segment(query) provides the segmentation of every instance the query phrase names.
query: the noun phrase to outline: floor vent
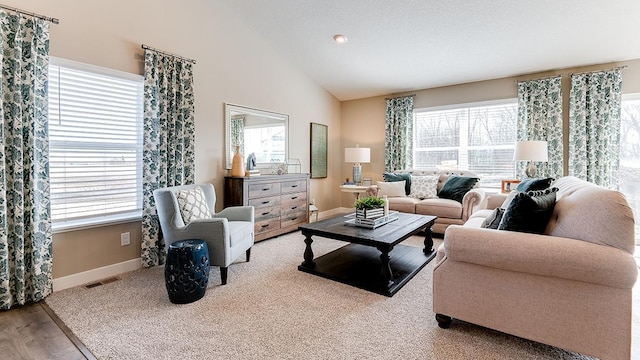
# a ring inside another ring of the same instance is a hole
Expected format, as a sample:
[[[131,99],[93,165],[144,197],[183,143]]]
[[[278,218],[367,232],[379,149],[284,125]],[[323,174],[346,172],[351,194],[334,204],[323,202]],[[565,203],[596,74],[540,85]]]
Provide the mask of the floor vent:
[[[114,282],[120,280],[118,277],[110,277],[112,278],[107,278],[97,282],[85,285],[85,288],[92,288],[100,286],[106,284]]]

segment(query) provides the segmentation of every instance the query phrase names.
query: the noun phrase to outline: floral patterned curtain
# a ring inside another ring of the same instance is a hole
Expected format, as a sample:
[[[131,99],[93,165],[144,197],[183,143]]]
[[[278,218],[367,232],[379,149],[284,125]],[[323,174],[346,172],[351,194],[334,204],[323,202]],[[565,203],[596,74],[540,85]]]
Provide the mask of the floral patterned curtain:
[[[518,104],[517,137],[518,141],[530,140],[547,141],[548,151],[548,162],[536,162],[537,176],[558,178],[563,176],[563,131],[562,108],[562,89],[561,76],[551,78],[527,81],[518,83]],[[516,176],[523,176],[526,162],[519,162],[516,167]]]
[[[143,170],[143,207],[141,256],[143,266],[148,267],[164,263],[165,251],[158,220],[153,193],[155,189],[172,186],[190,184],[194,183],[194,139],[195,135],[193,79],[192,62],[184,59],[150,50],[145,50],[144,89]]]
[[[403,170],[412,167],[413,163],[413,96],[402,97],[389,99],[386,100],[385,150],[385,171]]]
[[[245,155],[244,144],[244,118],[232,118],[230,122],[231,141],[232,147],[232,151],[235,153],[237,146],[240,146],[240,153]]]
[[[569,142],[569,175],[575,176],[602,186],[617,189],[619,184],[618,177],[620,140],[622,70],[618,69],[576,74],[571,75]]]
[[[0,11],[0,61],[1,71],[0,134],[0,309],[8,309],[13,305],[40,301],[52,292],[52,239],[50,209],[50,202],[48,130],[48,93],[47,89],[49,54],[49,22],[26,15]]]

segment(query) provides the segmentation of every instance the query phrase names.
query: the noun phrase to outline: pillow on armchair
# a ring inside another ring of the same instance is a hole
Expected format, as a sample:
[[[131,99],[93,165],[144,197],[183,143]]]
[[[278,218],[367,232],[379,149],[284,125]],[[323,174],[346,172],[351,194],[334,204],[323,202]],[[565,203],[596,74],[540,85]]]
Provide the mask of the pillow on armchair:
[[[199,187],[186,190],[179,190],[174,192],[184,224],[187,224],[194,220],[212,218],[212,213],[206,202],[203,190]]]

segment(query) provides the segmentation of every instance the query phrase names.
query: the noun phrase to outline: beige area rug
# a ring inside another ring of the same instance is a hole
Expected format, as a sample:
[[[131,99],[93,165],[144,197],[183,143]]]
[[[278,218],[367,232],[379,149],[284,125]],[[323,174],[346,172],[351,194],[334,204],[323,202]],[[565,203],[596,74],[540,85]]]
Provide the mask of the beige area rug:
[[[54,293],[45,301],[82,342],[100,359],[512,359],[584,359],[584,356],[455,320],[450,329],[439,329],[434,317],[431,292],[433,260],[396,294],[390,298],[302,272],[297,270],[304,250],[303,236],[297,232],[284,236],[257,243],[252,250],[251,262],[240,261],[230,267],[228,284],[221,287],[218,268],[212,268],[209,285],[205,297],[191,304],[177,305],[170,303],[165,289],[163,267],[143,269],[122,275],[121,280],[93,288],[78,287]],[[343,242],[317,238],[312,246],[317,257],[345,244]],[[421,247],[423,238],[415,236],[407,240],[405,244]]]

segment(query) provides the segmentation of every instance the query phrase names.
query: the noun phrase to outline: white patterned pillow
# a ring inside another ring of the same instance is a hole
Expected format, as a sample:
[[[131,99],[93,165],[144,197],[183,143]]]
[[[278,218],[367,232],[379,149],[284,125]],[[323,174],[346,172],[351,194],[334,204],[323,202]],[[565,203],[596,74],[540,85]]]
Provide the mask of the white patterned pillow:
[[[182,218],[185,224],[187,224],[194,220],[211,218],[212,216],[211,212],[206,202],[203,190],[199,186],[193,189],[176,191],[175,194],[179,207]]]
[[[420,198],[418,199],[433,198],[437,198],[437,186],[438,176],[411,176],[411,191],[408,197]]]
[[[405,180],[400,181],[392,182],[385,182],[377,181],[378,192],[377,196],[381,197],[385,195],[389,197],[406,197],[405,188]]]

